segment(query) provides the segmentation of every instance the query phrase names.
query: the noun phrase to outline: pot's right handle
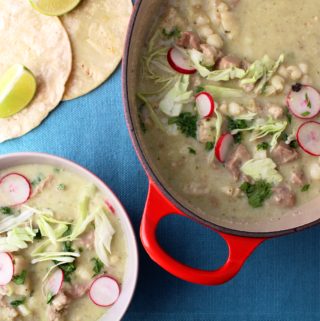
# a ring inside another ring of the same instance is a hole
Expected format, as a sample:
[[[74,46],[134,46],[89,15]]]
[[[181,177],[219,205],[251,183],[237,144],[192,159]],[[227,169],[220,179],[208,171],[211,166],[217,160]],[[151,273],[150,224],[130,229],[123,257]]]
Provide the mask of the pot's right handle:
[[[217,233],[222,236],[228,245],[229,253],[228,259],[223,266],[216,270],[209,271],[193,268],[179,262],[166,253],[160,246],[157,240],[156,235],[157,227],[162,218],[172,214],[177,214],[186,216],[165,198],[162,193],[154,183],[150,179],[149,193],[141,225],[140,234],[142,242],[147,252],[152,259],[164,269],[175,276],[189,282],[205,285],[217,285],[222,284],[232,279],[238,273],[245,262],[250,255],[255,249],[259,245],[266,239],[262,238],[249,238],[236,236],[218,232]]]

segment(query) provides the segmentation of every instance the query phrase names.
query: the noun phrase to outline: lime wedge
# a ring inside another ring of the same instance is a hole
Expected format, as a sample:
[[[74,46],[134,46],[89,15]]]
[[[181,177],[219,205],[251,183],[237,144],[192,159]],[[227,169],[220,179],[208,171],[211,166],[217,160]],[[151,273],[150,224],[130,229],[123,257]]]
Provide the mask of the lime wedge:
[[[27,106],[30,103],[34,96],[36,91],[36,81],[34,76],[31,71],[24,66],[19,64],[16,64],[11,67],[4,73],[0,79],[0,118],[4,118],[9,117],[17,113]]]
[[[29,0],[34,9],[45,15],[54,16],[60,16],[69,12],[75,8],[80,2],[82,0]]]

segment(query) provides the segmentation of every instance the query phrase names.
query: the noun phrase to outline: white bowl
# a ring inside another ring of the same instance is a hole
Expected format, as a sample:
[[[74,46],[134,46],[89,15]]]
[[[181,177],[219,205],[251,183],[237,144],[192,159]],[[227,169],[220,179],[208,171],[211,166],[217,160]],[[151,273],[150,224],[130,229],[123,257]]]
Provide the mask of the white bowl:
[[[125,236],[127,251],[127,259],[124,280],[123,279],[121,294],[118,300],[106,313],[99,321],[119,321],[124,315],[132,299],[136,286],[138,271],[138,256],[137,245],[135,235],[128,215],[119,200],[106,184],[91,172],[73,162],[53,155],[40,153],[16,153],[0,156],[0,169],[27,164],[45,164],[63,168],[80,176],[96,185],[101,192],[114,208],[120,220],[123,232]]]

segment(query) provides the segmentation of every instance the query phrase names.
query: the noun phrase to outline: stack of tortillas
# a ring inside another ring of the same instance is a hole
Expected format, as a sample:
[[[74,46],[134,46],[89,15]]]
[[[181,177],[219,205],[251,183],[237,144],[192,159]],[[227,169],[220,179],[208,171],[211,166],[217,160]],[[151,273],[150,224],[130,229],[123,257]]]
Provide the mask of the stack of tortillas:
[[[8,118],[0,118],[0,142],[21,136],[38,126],[61,101],[73,99],[88,93],[103,83],[113,72],[121,60],[124,44],[125,35],[132,8],[131,0],[83,0],[78,7],[61,18],[46,16],[34,10],[27,0],[0,0],[0,75],[14,64],[22,64],[32,71],[36,78],[37,84],[37,92],[32,102],[20,112]]]

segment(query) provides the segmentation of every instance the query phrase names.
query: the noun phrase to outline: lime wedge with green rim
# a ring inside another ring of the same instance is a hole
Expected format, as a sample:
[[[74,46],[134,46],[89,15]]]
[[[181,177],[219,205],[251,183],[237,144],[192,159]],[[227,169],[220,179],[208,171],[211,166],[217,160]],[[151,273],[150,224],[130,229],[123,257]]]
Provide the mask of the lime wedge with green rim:
[[[82,0],[29,0],[34,9],[45,15],[52,16],[60,16],[69,12],[75,8],[80,2]]]
[[[27,106],[30,103],[34,96],[36,91],[36,80],[34,76],[31,71],[24,66],[20,64],[16,64],[11,67],[4,73],[0,79],[0,118],[6,118],[11,116],[17,113]]]

